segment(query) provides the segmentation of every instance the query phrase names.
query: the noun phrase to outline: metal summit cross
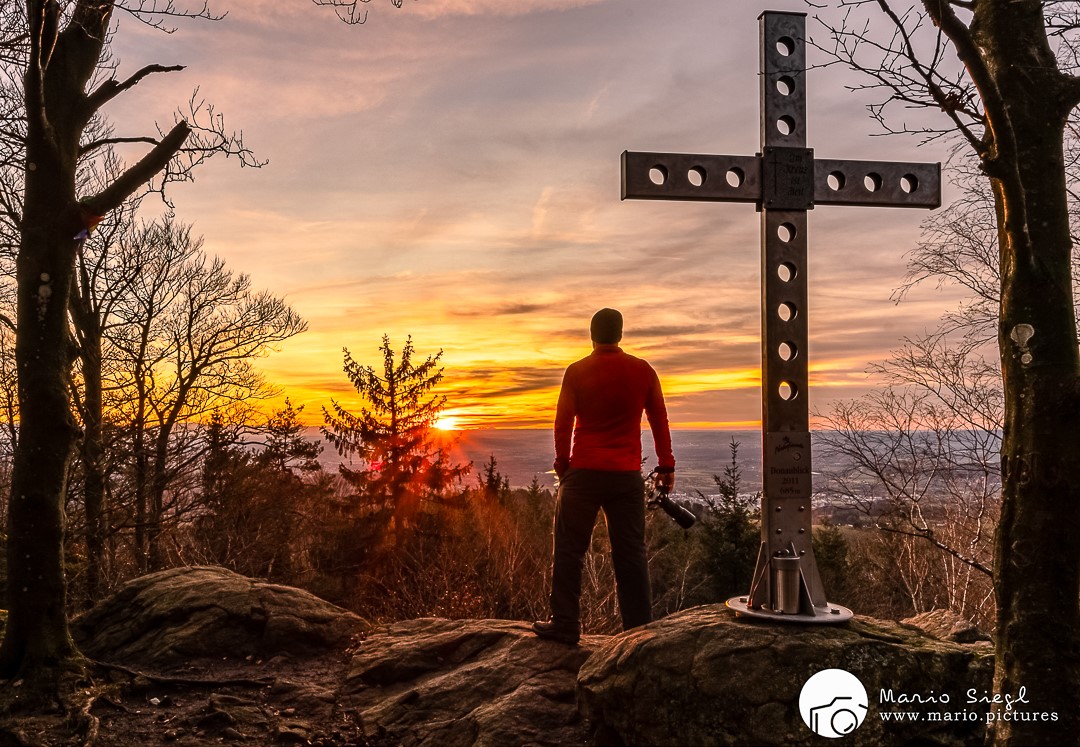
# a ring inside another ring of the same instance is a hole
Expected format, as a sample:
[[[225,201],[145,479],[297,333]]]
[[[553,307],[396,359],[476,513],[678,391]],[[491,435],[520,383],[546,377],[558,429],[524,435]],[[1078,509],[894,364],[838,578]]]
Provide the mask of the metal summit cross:
[[[728,600],[727,605],[743,615],[796,622],[840,623],[853,615],[847,608],[827,602],[813,554],[811,540],[811,443],[809,429],[807,345],[807,211],[818,205],[841,205],[937,208],[940,204],[940,163],[900,163],[817,159],[806,145],[805,14],[769,11],[760,16],[761,153],[754,156],[702,155],[626,152],[622,156],[622,198],[756,203],[761,214],[762,284],[762,383],[763,487],[761,513],[762,541],[749,595]]]

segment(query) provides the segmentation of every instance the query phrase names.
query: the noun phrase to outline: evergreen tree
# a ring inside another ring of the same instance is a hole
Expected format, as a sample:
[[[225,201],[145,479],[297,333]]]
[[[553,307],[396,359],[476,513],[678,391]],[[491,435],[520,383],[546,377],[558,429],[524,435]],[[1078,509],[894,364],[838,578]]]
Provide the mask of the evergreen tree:
[[[498,469],[496,457],[492,454],[482,469],[482,476],[479,477],[480,487],[483,492],[484,499],[490,502],[506,503],[509,498],[511,490],[508,477],[504,477]]]
[[[530,502],[537,503],[541,500],[545,491],[544,490],[541,485],[538,475],[535,474],[527,490],[527,497]]]
[[[409,336],[397,361],[388,336],[384,335],[382,344],[383,364],[380,371],[355,361],[348,350],[344,349],[344,371],[357,392],[364,396],[367,403],[356,415],[333,400],[330,409],[323,408],[325,424],[321,431],[342,456],[359,458],[359,470],[342,465],[339,473],[354,489],[364,515],[385,528],[392,528],[395,544],[401,546],[410,527],[415,526],[423,502],[445,499],[456,481],[468,472],[469,466],[454,464],[447,450],[433,440],[433,423],[445,405],[445,397],[430,393],[443,377],[443,369],[438,366],[442,351],[418,364],[413,362],[414,348]]]
[[[207,449],[203,460],[202,481],[203,501],[209,505],[219,500],[223,480],[229,464],[230,450],[235,444],[235,439],[231,438],[226,432],[224,417],[220,410],[215,410],[211,415],[209,424],[207,428]]]
[[[321,468],[318,459],[323,447],[318,442],[309,440],[303,436],[303,426],[299,418],[305,406],[294,407],[287,397],[283,408],[274,412],[269,418],[265,427],[266,435],[266,444],[260,458],[284,473],[293,474],[294,469],[304,473],[316,472]]]
[[[750,587],[760,542],[760,532],[752,507],[758,502],[758,496],[740,495],[742,474],[737,459],[739,443],[733,439],[729,445],[732,461],[723,469],[723,476],[713,476],[719,495],[715,498],[703,496],[710,508],[701,522],[701,528],[705,571],[711,577],[710,601],[719,601],[738,594],[745,594]]]
[[[835,599],[846,599],[849,591],[848,582],[850,571],[849,544],[841,529],[827,522],[813,529],[812,542],[813,552],[824,586]]]
[[[284,407],[273,412],[258,432],[263,442],[261,450],[240,442],[220,411],[213,413],[206,433],[207,447],[203,462],[201,510],[192,522],[194,553],[203,561],[222,565],[243,574],[289,582],[311,566],[311,544],[333,528],[333,511],[327,507],[331,490],[327,480],[320,480],[317,458],[322,446],[303,437],[299,416],[303,408],[294,408],[287,398]]]
[[[550,490],[542,486],[538,475],[535,474],[528,488],[521,493],[523,506],[521,510],[522,518],[538,535],[548,537],[547,546],[550,551],[550,533],[554,515],[555,499]]]

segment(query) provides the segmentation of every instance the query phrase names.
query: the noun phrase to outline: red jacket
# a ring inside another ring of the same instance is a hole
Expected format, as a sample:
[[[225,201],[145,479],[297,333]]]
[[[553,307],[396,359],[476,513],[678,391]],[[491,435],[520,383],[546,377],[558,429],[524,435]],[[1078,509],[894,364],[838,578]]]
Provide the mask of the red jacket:
[[[570,365],[565,372],[558,402],[554,431],[556,463],[584,469],[619,471],[636,471],[641,469],[641,414],[645,411],[652,431],[659,466],[673,468],[675,464],[666,409],[658,376],[648,362],[623,352],[618,345],[597,345],[592,354]]]

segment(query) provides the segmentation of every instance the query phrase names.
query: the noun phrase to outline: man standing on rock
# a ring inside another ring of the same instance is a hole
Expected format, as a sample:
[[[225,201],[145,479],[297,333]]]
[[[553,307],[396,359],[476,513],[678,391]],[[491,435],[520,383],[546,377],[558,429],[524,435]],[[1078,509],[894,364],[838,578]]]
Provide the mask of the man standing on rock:
[[[580,593],[583,561],[599,509],[604,510],[611,545],[618,600],[624,630],[651,622],[651,601],[645,541],[644,480],[641,473],[641,416],[644,411],[650,424],[658,460],[657,486],[669,490],[674,486],[675,465],[666,410],[658,375],[647,362],[622,351],[618,344],[622,338],[623,318],[618,310],[604,308],[594,314],[590,325],[593,353],[566,368],[559,397],[554,429],[555,453],[554,469],[560,481],[554,528],[554,552],[550,620],[533,623],[533,631],[541,637],[575,645],[580,637]]]

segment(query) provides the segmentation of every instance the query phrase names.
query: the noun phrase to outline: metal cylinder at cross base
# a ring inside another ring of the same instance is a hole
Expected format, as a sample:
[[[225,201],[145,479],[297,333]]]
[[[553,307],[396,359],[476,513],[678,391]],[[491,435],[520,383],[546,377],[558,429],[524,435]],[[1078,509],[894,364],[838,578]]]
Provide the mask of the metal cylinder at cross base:
[[[772,563],[774,571],[775,593],[775,611],[785,614],[798,614],[800,607],[800,588],[801,584],[800,559],[797,555],[793,557],[772,557]]]

